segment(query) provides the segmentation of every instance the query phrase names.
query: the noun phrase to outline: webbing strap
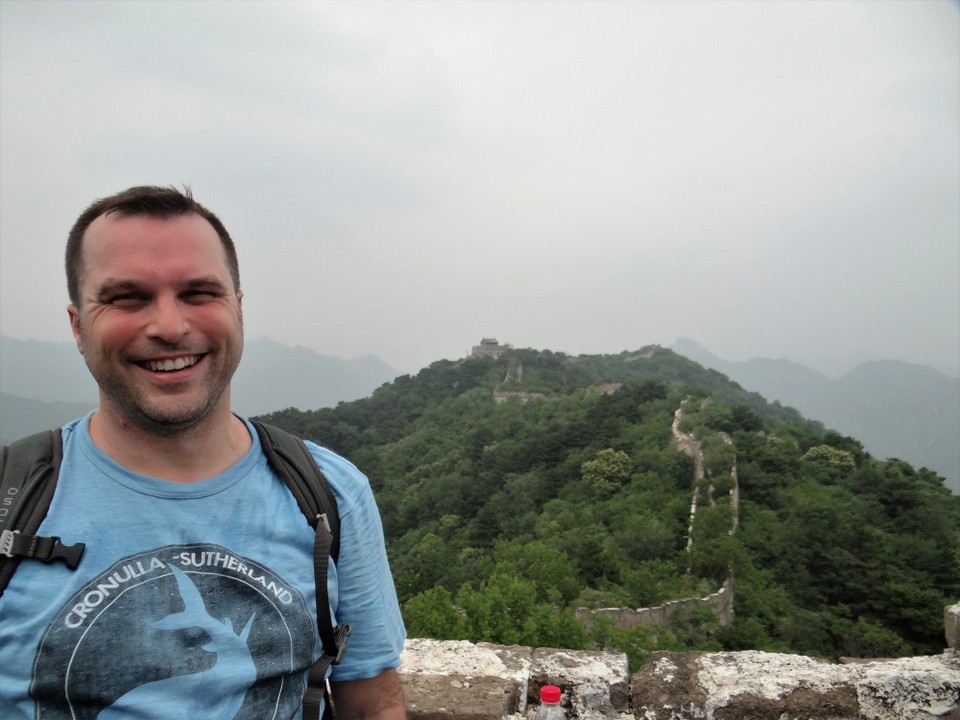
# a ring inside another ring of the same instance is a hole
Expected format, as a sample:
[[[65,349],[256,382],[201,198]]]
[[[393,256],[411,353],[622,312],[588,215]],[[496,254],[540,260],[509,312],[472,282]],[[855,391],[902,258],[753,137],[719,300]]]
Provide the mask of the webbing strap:
[[[69,568],[76,569],[85,548],[84,543],[78,543],[68,546],[63,544],[58,536],[38,536],[20,533],[19,531],[3,530],[0,534],[0,555],[11,558],[22,558],[39,560],[48,563],[58,560],[63,560]]]
[[[303,720],[319,720],[321,703],[326,696],[324,718],[332,718],[332,705],[327,692],[326,674],[330,666],[337,664],[342,660],[350,630],[349,624],[332,627],[327,579],[331,554],[336,562],[339,549],[339,520],[334,496],[308,448],[301,439],[270,425],[254,422],[262,447],[275,471],[282,477],[315,532],[314,547],[314,571],[317,602],[317,627],[323,646],[323,654],[308,671],[308,685],[303,698]]]
[[[330,611],[327,584],[330,550],[333,537],[327,525],[326,515],[318,515],[314,545],[314,570],[317,600],[316,604],[318,628],[323,644],[323,655],[313,664],[308,673],[308,684],[303,701],[303,720],[320,720],[320,704],[326,694],[326,674],[329,667],[340,662],[346,650],[347,639],[351,631],[350,624],[342,624],[333,629]],[[324,718],[332,718],[331,698],[327,697],[324,712]]]

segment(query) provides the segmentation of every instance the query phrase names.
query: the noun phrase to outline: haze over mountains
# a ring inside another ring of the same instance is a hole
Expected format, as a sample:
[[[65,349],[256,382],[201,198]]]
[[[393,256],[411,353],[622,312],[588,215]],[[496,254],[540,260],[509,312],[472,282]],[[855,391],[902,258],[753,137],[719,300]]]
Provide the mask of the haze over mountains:
[[[838,380],[791,361],[757,358],[746,361],[724,361],[690,339],[679,339],[671,349],[705,367],[721,372],[748,390],[798,410],[804,416],[860,441],[868,452],[880,459],[898,457],[918,467],[928,467],[943,476],[954,493],[960,492],[960,381],[931,368],[890,360],[863,363]],[[315,409],[366,396],[401,373],[374,356],[351,359],[324,356],[303,347],[290,347],[266,338],[247,340],[244,357],[234,383],[233,406],[240,414],[252,416],[292,407],[304,410]],[[26,341],[0,336],[0,442],[7,443],[27,433],[55,426],[91,411],[97,404],[97,389],[73,343]]]
[[[819,421],[829,428],[860,441],[866,450],[879,459],[899,458],[917,467],[926,467],[940,474],[955,493],[960,493],[960,379],[948,376],[932,368],[891,360],[864,362],[839,379],[831,379],[816,371],[788,360],[759,358],[743,361],[725,361],[692,340],[681,337],[671,347],[674,351],[706,367],[723,373],[746,389],[759,393],[765,398],[794,408],[807,418]]]
[[[267,338],[246,340],[243,360],[236,375],[232,392],[233,407],[240,415],[251,416],[290,407],[309,409],[332,406],[341,401],[362,398],[401,373],[374,356],[347,360],[320,354],[302,347],[288,347]],[[90,411],[97,405],[97,388],[73,343],[26,341],[0,336],[0,442],[7,443],[28,433],[56,426]]]

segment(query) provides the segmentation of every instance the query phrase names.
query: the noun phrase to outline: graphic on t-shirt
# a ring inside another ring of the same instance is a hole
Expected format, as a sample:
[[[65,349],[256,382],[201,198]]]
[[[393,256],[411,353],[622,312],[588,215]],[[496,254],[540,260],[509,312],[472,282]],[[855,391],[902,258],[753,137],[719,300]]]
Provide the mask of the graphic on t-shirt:
[[[290,718],[299,708],[303,692],[303,670],[313,662],[314,634],[312,615],[300,593],[264,566],[215,545],[168,546],[122,559],[85,585],[60,611],[40,640],[31,689],[39,718],[75,718],[79,720],[114,720],[118,718],[233,718],[251,720]]]

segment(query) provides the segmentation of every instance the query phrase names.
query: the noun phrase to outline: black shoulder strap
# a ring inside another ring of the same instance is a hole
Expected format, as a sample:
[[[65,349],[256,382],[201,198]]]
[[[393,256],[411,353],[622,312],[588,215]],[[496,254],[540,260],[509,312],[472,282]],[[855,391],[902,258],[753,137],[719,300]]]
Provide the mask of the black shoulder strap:
[[[46,562],[62,560],[73,570],[79,562],[85,546],[81,543],[69,546],[63,545],[58,537],[40,537],[34,535],[46,515],[57,483],[62,454],[60,429],[34,434],[0,449],[0,594],[2,594],[21,559],[34,559]]]
[[[312,666],[308,676],[308,684],[303,703],[303,718],[307,720],[319,717],[320,702],[326,691],[326,672],[330,665],[337,664],[342,660],[351,628],[347,623],[332,627],[327,589],[327,575],[329,559],[337,560],[339,556],[339,517],[334,495],[308,448],[301,439],[273,426],[253,421],[265,454],[270,464],[285,482],[311,526],[315,529],[314,562],[317,602],[317,623],[325,654]],[[331,703],[328,696],[325,706],[325,717],[332,717]]]
[[[255,421],[251,421],[257,431],[264,451],[271,466],[284,480],[311,526],[315,528],[319,522],[325,525],[332,536],[330,556],[337,562],[339,555],[339,518],[335,497],[325,477],[317,466],[312,455],[301,439],[277,427]]]

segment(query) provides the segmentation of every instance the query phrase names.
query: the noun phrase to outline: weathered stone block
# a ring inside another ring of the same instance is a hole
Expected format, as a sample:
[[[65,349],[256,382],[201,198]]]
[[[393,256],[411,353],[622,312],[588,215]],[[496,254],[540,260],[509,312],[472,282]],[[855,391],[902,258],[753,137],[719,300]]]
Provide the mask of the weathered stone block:
[[[406,643],[399,672],[410,720],[500,720],[505,716],[526,711],[526,694],[532,650],[524,647],[475,644],[464,641],[444,641],[410,638]]]
[[[631,682],[635,717],[645,720],[735,720],[751,718],[772,718],[786,720],[960,720],[960,658],[954,651],[935,657],[919,657],[888,661],[870,661],[847,665],[838,665],[808,657],[756,652],[735,653],[655,653]]]
[[[960,650],[960,602],[954,605],[945,607],[944,612],[944,617],[945,635],[948,648]]]
[[[487,676],[507,678],[522,681],[527,677],[531,663],[532,648],[519,646],[502,646],[485,643],[476,644],[466,641],[446,641],[418,638],[407,638],[402,656],[401,674],[407,673],[445,675],[451,672],[468,676]]]
[[[470,677],[456,674],[442,675],[401,674],[401,681],[409,720],[499,720],[518,711],[522,691],[516,681],[494,677]]]
[[[699,663],[702,653],[680,653],[654,652],[641,670],[632,677],[631,684],[634,716],[647,720],[683,720],[697,716],[686,712],[700,712],[699,717],[704,717],[702,709],[707,706],[707,693],[698,683]]]
[[[630,712],[629,685],[629,669],[626,655],[621,653],[540,648],[533,652],[527,700],[538,703],[539,688],[546,684],[559,685],[565,694],[561,704],[568,708],[568,716],[586,720],[590,718],[613,718]]]
[[[798,688],[787,693],[782,697],[773,699],[746,694],[733,696],[725,707],[717,709],[714,716],[717,720],[753,720],[757,718],[780,718],[794,720],[860,720],[856,690],[850,686],[843,686],[818,693],[808,688]]]
[[[952,650],[938,656],[922,656],[851,666],[860,704],[861,717],[870,720],[960,720],[960,653]]]

